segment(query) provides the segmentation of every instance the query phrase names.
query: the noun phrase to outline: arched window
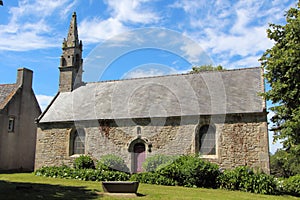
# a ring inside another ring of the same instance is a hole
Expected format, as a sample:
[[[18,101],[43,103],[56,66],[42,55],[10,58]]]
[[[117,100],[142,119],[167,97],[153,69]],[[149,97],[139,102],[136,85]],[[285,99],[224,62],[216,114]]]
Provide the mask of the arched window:
[[[216,133],[215,128],[209,125],[205,125],[201,127],[199,131],[199,153],[202,155],[216,155]]]
[[[72,146],[73,146],[72,150],[72,154],[84,154],[85,152],[85,133],[83,129],[79,129],[75,131],[73,135]]]

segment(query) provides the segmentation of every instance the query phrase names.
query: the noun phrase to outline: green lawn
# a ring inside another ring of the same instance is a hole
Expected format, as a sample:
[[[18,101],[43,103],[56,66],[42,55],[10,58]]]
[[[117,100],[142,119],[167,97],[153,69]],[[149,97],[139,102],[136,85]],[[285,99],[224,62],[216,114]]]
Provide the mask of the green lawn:
[[[0,199],[10,200],[11,199],[75,199],[81,200],[96,199],[120,199],[101,195],[102,190],[100,182],[85,181],[61,179],[38,177],[30,173],[17,173],[13,174],[0,174]],[[260,195],[242,192],[231,191],[211,189],[193,188],[177,187],[140,184],[138,191],[139,195],[138,199],[186,199],[209,200],[223,199],[230,200],[285,200],[300,199],[300,198],[289,196],[280,196]],[[126,199],[123,196],[121,199]]]

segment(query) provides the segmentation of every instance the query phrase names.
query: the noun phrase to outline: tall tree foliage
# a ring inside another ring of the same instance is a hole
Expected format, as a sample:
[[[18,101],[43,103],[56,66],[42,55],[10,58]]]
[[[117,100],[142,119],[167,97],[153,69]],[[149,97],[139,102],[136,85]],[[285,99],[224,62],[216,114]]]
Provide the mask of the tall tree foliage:
[[[283,147],[287,150],[300,155],[300,0],[295,8],[290,8],[286,13],[286,25],[269,24],[270,27],[267,31],[269,38],[275,42],[272,48],[267,50],[260,59],[262,67],[265,69],[265,77],[272,88],[264,94],[267,100],[271,100],[275,106],[270,109],[276,113],[271,120],[275,125],[274,129],[276,134],[275,139],[284,139]]]
[[[273,175],[277,177],[283,177],[287,178],[295,175],[300,174],[300,169],[299,165],[300,161],[300,157],[297,155],[281,149],[278,149],[275,153],[274,155],[270,155],[270,163],[271,175]]]

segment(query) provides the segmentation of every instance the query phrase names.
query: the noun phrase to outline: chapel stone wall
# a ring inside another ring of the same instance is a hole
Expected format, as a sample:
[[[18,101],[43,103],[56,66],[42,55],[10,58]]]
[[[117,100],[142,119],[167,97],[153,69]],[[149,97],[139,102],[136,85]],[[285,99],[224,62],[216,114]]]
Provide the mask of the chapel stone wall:
[[[160,118],[152,119],[137,119],[133,120],[129,119],[102,122],[98,121],[81,123],[79,126],[85,130],[86,136],[86,146],[85,153],[96,159],[100,159],[102,155],[110,154],[114,154],[123,158],[130,169],[132,164],[132,152],[130,152],[130,147],[131,143],[137,140],[142,141],[146,147],[146,158],[158,154],[178,155],[198,153],[197,140],[197,134],[199,127],[205,124],[214,124],[216,131],[216,155],[212,156],[200,156],[213,162],[218,164],[220,168],[229,169],[243,165],[263,170],[265,172],[269,173],[268,139],[267,124],[264,114],[234,114],[232,115],[181,117]],[[69,152],[70,132],[77,125],[63,124],[52,124],[38,128],[37,138],[36,169],[46,165],[59,165],[64,164],[71,165],[74,158]]]

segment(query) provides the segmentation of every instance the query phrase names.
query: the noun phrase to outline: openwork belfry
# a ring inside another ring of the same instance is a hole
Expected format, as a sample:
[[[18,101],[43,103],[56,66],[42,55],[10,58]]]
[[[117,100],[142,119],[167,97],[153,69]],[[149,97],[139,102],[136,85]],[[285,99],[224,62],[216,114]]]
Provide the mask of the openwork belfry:
[[[157,154],[177,155],[188,154],[197,154],[201,157],[215,163],[219,164],[220,168],[232,168],[238,166],[245,165],[263,170],[269,174],[269,157],[266,109],[265,100],[258,94],[264,91],[263,71],[259,68],[252,68],[236,70],[202,72],[193,74],[184,74],[111,81],[86,83],[82,82],[82,43],[78,37],[76,18],[75,12],[71,20],[68,36],[63,42],[60,70],[59,91],[51,103],[38,119],[38,126],[35,169],[48,165],[72,164],[74,158],[82,154],[86,154],[98,159],[107,154],[114,154],[123,158],[128,167],[133,173],[143,171],[142,164],[147,158]]]

